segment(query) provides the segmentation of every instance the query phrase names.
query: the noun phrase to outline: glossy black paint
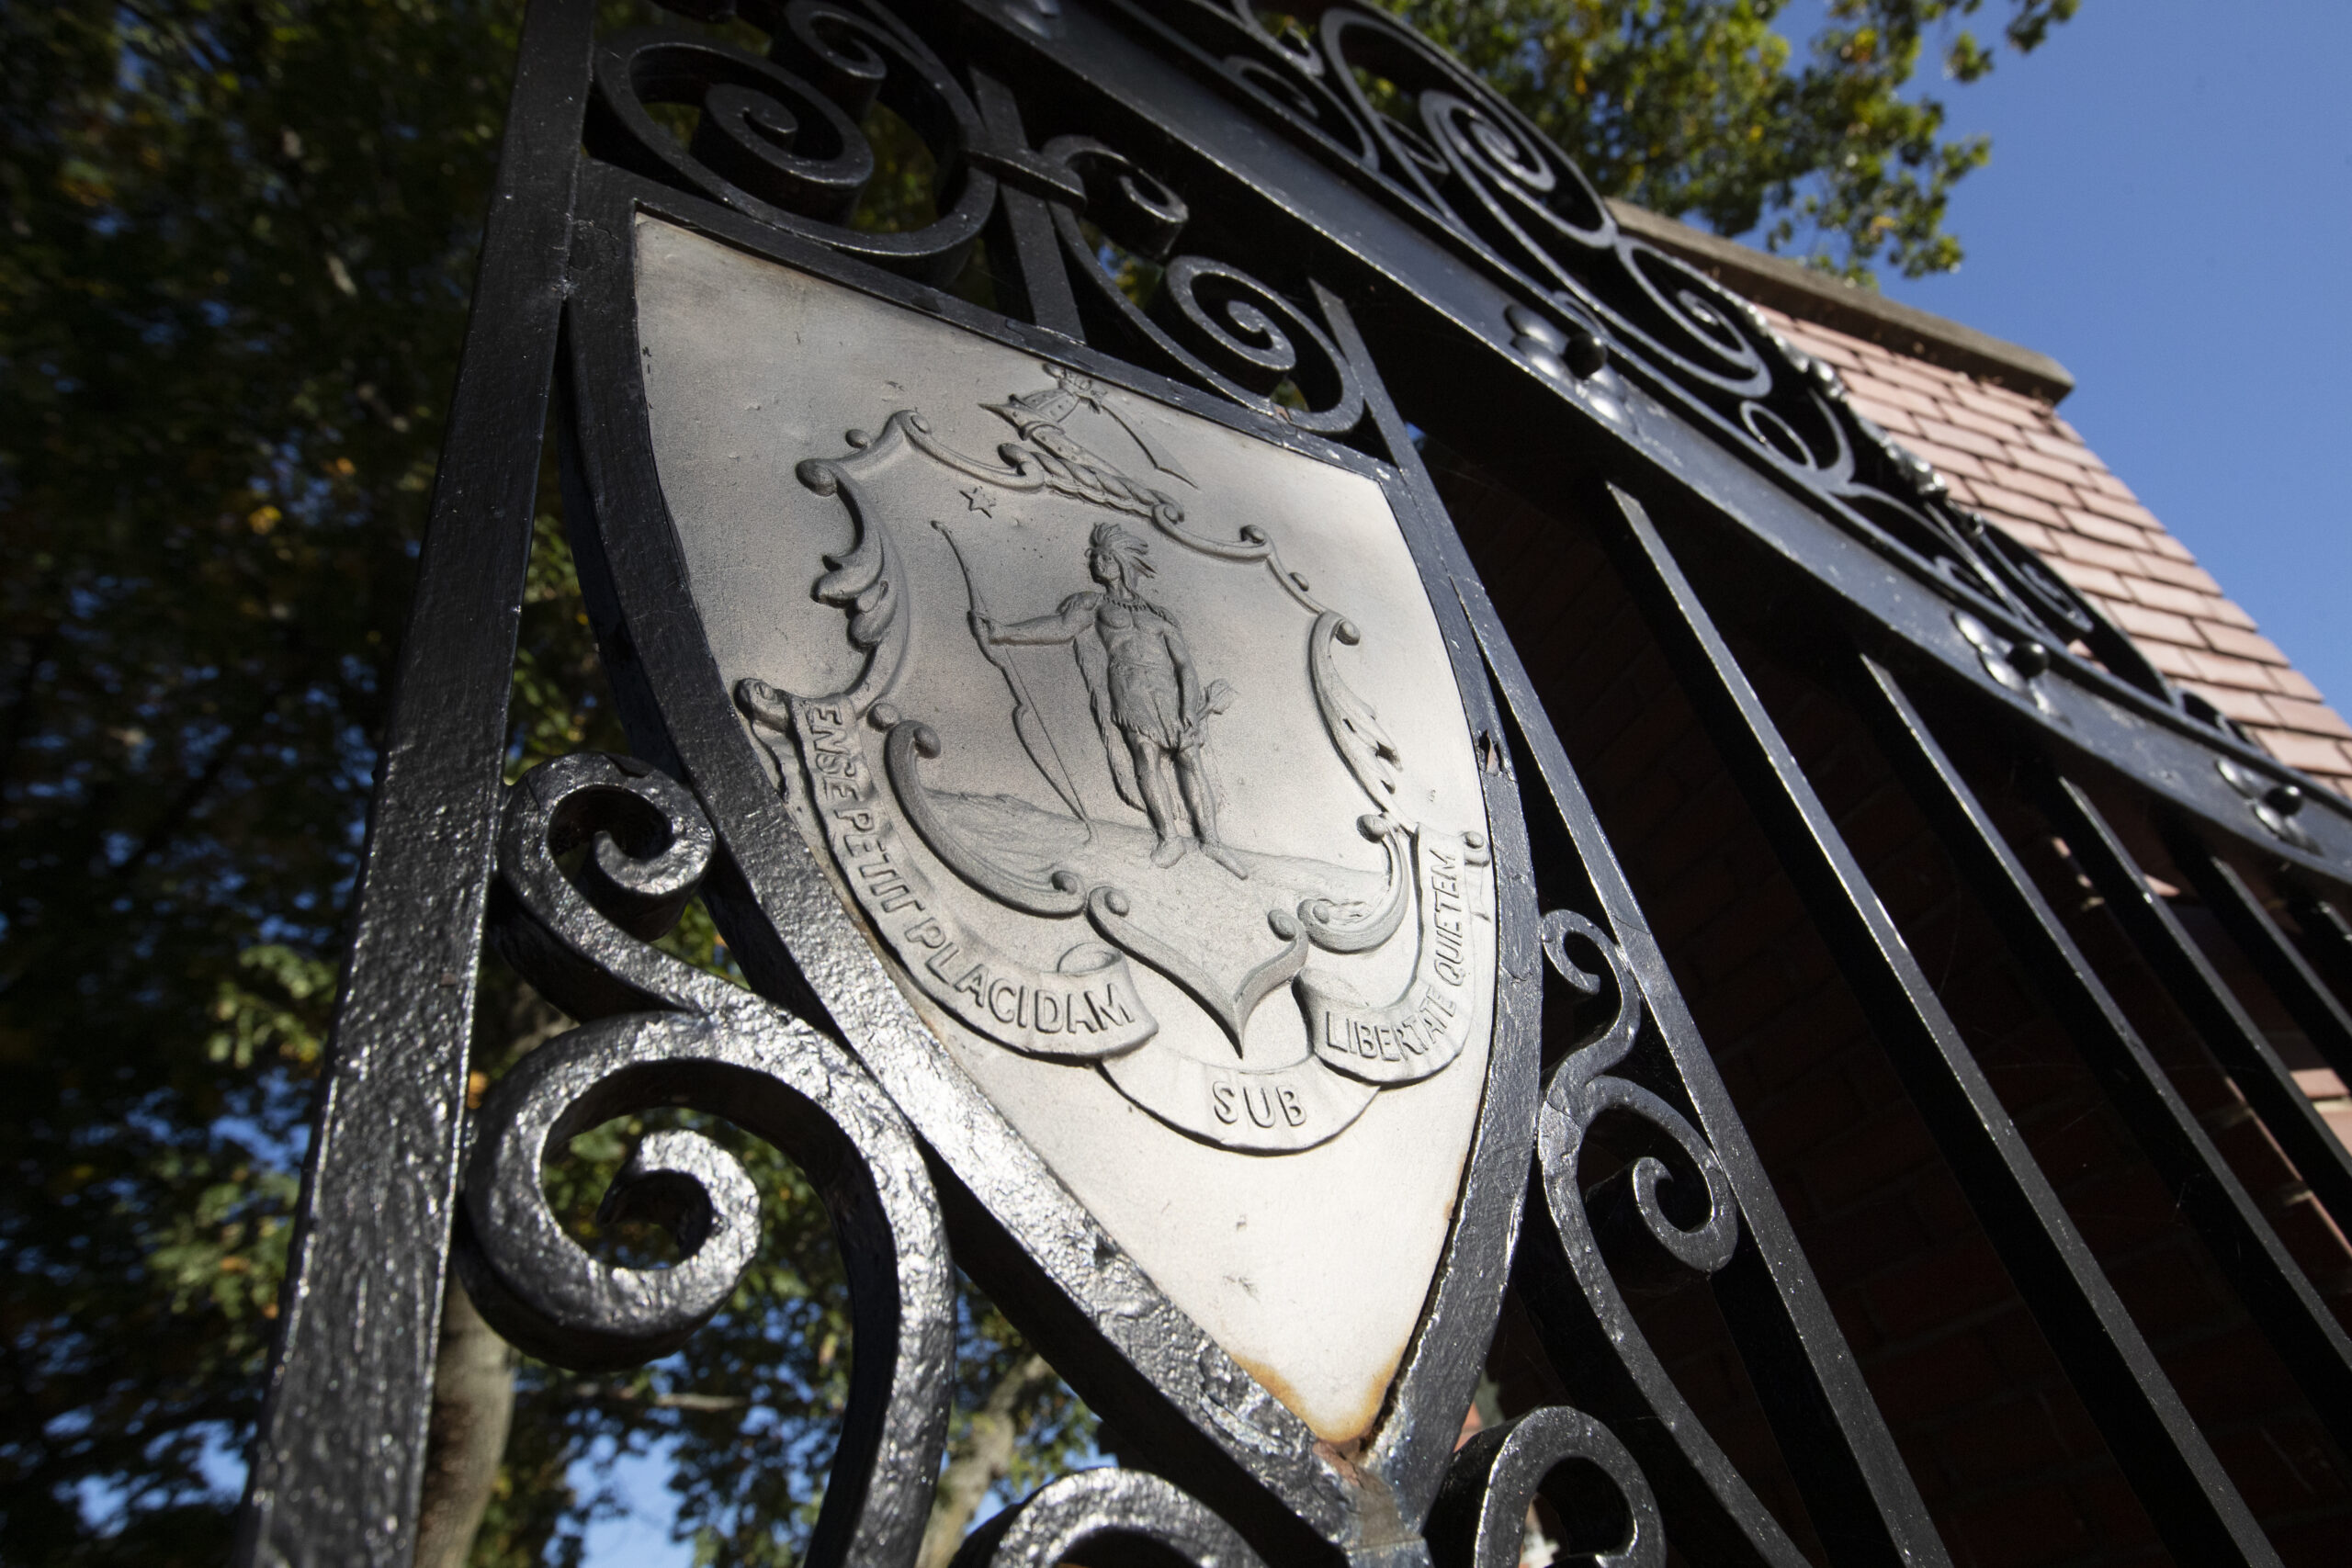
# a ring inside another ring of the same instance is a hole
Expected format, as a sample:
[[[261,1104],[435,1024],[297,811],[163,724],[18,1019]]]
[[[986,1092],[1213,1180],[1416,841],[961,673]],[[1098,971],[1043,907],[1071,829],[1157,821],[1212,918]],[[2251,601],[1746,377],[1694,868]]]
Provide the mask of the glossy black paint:
[[[1596,954],[1615,953],[1632,976],[1668,1058],[1657,1086],[1687,1104],[1736,1200],[1743,1221],[1731,1258],[1710,1275],[1788,1461],[1840,1562],[1947,1562],[1917,1492],[1869,1393],[1584,788],[1460,538],[1447,534],[1457,588],[1505,709],[1533,813],[1554,818],[1569,840],[1575,864],[1553,868],[1550,926],[1585,899],[1615,935],[1593,940]],[[1557,1367],[1577,1392],[1636,1443],[1678,1517],[1677,1530],[1732,1562],[1802,1562],[1798,1550],[1704,1429],[1646,1343],[1577,1212],[1555,1216],[1548,1197],[1575,1149],[1564,1134],[1553,1160],[1554,1182],[1539,1176],[1515,1269]],[[1368,407],[1427,510],[1442,513],[1434,485],[1392,404],[1375,393]],[[1545,945],[1572,989],[1597,996],[1561,968],[1566,936]],[[1621,1008],[1641,999],[1618,987],[1604,1004]]]
[[[507,701],[561,300],[592,26],[575,0],[531,0],[486,231],[484,253],[379,767],[337,1013],[312,1131],[275,1359],[240,1521],[238,1562],[409,1565],[464,1118],[466,1060],[502,781]]]
[[[587,1370],[636,1366],[675,1349],[731,1297],[757,1244],[758,1195],[734,1158],[701,1134],[674,1129],[645,1136],[604,1199],[604,1215],[658,1221],[674,1235],[683,1258],[673,1268],[638,1270],[603,1265],[563,1233],[541,1190],[541,1164],[572,1136],[612,1118],[664,1105],[720,1113],[793,1156],[824,1200],[850,1282],[856,1352],[833,1475],[808,1551],[811,1568],[906,1558],[920,1545],[946,1430],[954,1330],[952,1268],[940,1211],[921,1150],[902,1117],[839,1043],[795,1016],[649,945],[670,928],[709,869],[716,839],[694,797],[673,780],[629,759],[581,754],[541,765],[509,791],[500,843],[493,941],[509,962],[583,1026],[533,1052],[496,1084],[477,1113],[457,1235],[458,1274],[482,1314],[519,1348],[559,1365]],[[583,844],[589,851],[575,882],[556,857]]]
[[[1094,1342],[1056,1364],[1132,1445],[1164,1450],[1160,1461],[1193,1489],[1276,1540],[1303,1519],[1334,1548],[1379,1553],[1419,1540],[1389,1537],[1425,1512],[1471,1394],[1500,1295],[1523,1182],[1532,1110],[1536,1030],[1532,892],[1508,782],[1489,774],[1488,824],[1497,856],[1505,975],[1487,1103],[1430,1314],[1399,1372],[1378,1440],[1343,1471],[1317,1459],[1311,1438],[1133,1268],[926,1033],[883,973],[783,813],[771,779],[729,703],[693,613],[646,438],[624,235],[634,212],[650,210],[1028,349],[1035,338],[926,288],[851,270],[627,177],[600,172],[588,179],[581,223],[598,236],[594,261],[576,252],[571,388],[582,430],[572,457],[580,558],[594,618],[639,748],[687,782],[706,803],[751,902],[714,905],[752,983],[781,996],[804,986],[916,1124],[956,1192],[948,1208],[962,1263],[1046,1342],[1084,1335]],[[1069,344],[1057,355],[1079,368],[1359,471],[1391,487],[1426,574],[1435,570],[1410,498],[1388,468],[1241,403],[1214,400]],[[1464,692],[1485,689],[1458,600],[1435,599]],[[1335,405],[1362,404],[1353,371],[1335,367],[1328,378]],[[1238,1436],[1228,1390],[1249,1390]]]
[[[1540,1492],[1595,1562],[1805,1561],[1681,1393],[1626,1303],[1629,1290],[1702,1280],[1714,1293],[1816,1533],[1837,1567],[1951,1561],[1507,629],[1448,519],[1419,455],[1417,424],[1527,496],[1566,498],[1609,539],[1626,581],[2150,1517],[2181,1562],[2266,1563],[2276,1556],[2112,1292],[1636,495],[1687,525],[1679,548],[1741,549],[1824,624],[1853,627],[1851,696],[2262,1327],[2343,1440],[2352,1437],[2352,1351],[1939,747],[1946,722],[1996,727],[2044,775],[2044,807],[2323,1202],[2352,1220],[2352,1164],[2091,803],[2064,774],[2088,767],[2154,803],[2175,858],[2309,1035],[2341,1070],[2352,811],[2189,711],[2112,626],[1845,404],[1835,377],[1775,338],[1742,301],[1618,229],[1573,166],[1460,68],[1382,16],[1322,6],[1303,38],[1224,0],[776,0],[677,8],[733,11],[772,47],[672,27],[592,38],[590,0],[534,0],[447,450],[381,779],[303,1225],[239,1551],[240,1562],[407,1562],[443,1267],[456,1265],[486,1316],[537,1353],[578,1365],[629,1365],[694,1333],[749,1256],[752,1194],[717,1146],[682,1133],[650,1136],[606,1200],[670,1226],[686,1261],[659,1276],[596,1264],[556,1231],[537,1193],[549,1142],[611,1115],[680,1097],[777,1142],[814,1176],[850,1264],[857,1321],[856,1383],[811,1561],[912,1561],[946,1423],[948,1249],[1115,1428],[1126,1469],[1064,1477],[976,1531],[962,1565],[1516,1562],[1521,1524]],[[1480,1122],[1423,1318],[1370,1442],[1333,1452],[1188,1321],[955,1067],[892,983],[786,814],[764,762],[718,682],[654,470],[635,339],[630,224],[640,211],[1374,479],[1402,522],[1466,694],[1498,865],[1501,985]],[[500,741],[522,566],[551,375],[560,397],[566,510],[606,667],[642,761],[582,756],[549,765],[503,794]],[[503,957],[583,1023],[505,1079],[468,1126],[463,1078],[473,966],[488,934]],[[1456,1447],[1508,1285],[1579,1407],[1545,1406]],[[858,127],[881,102],[922,136],[943,173],[936,220],[904,233],[847,225],[871,156]],[[646,944],[698,895],[710,906],[756,995],[677,964]],[[1586,1134],[1600,1118],[1645,1128],[1654,1153],[1615,1172],[1585,1168]],[[1166,268],[1166,288],[1143,310],[1103,271],[1096,234]],[[947,292],[983,244],[1002,315]],[[2232,862],[2261,866],[2287,891],[2299,945]],[[1376,109],[1358,66],[1400,87],[1416,123]],[[783,120],[825,127],[821,156],[786,156]],[[671,140],[650,106],[703,110],[687,142]]]
[[[1556,1514],[1573,1532],[1559,1547],[1608,1568],[1663,1568],[1667,1544],[1658,1509],[1641,1472],[1623,1445],[1597,1420],[1573,1408],[1545,1406],[1472,1437],[1458,1451],[1427,1531],[1440,1568],[1512,1568],[1521,1562],[1528,1511],[1540,1492],[1551,1490]]]
[[[1611,491],[1623,525],[1610,536],[1618,565],[1725,761],[1773,841],[1775,851],[2025,1300],[2068,1366],[2071,1378],[2168,1545],[2184,1562],[2271,1563],[2278,1559],[2098,1266],[1870,884],[1867,876],[1656,527],[1632,496]]]
[[[1262,1561],[1226,1522],[1172,1484],[1146,1472],[1094,1468],[1061,1477],[997,1516],[968,1536],[953,1561],[954,1568],[1055,1568],[1074,1554],[1112,1568],[1180,1561],[1200,1568],[1262,1568]]]
[[[2352,1223],[2352,1156],[2322,1120],[2266,1035],[2236,998],[2084,787],[2051,767],[2037,781],[2045,816],[2075,854],[2181,1010],[2338,1224]],[[2206,879],[2220,891],[2227,886],[2209,870]]]
[[[1905,776],[1912,798],[1927,812],[1984,907],[2007,934],[2049,1006],[2084,1052],[2186,1215],[2203,1235],[2214,1258],[2310,1392],[2314,1408],[2342,1443],[2352,1438],[2352,1340],[2320,1297],[2132,1027],[1892,672],[1861,654],[1853,681],[1857,706],[1874,725],[1886,755]],[[2214,874],[2230,878],[2254,915],[2261,912],[2227,865],[2208,863]]]
[[[2324,1062],[2341,1077],[2352,1073],[2352,1014],[2291,942],[2236,867],[2188,830],[2175,830],[2170,846],[2175,862],[2284,1006]]]

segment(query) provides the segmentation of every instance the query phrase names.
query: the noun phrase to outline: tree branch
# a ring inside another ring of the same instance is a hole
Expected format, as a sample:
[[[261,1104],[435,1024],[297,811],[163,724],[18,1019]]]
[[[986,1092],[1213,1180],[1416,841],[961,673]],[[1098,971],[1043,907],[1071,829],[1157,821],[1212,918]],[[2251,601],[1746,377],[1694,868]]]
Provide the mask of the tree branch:
[[[992,1390],[943,1472],[915,1568],[947,1568],[989,1490],[1009,1474],[1020,1429],[1015,1413],[1035,1389],[1053,1381],[1055,1373],[1043,1358],[1033,1353],[1016,1364]]]
[[[431,1423],[419,1519],[415,1568],[464,1568],[494,1485],[504,1450],[514,1407],[513,1355],[506,1344],[480,1315],[452,1273],[446,1291],[434,1383]]]

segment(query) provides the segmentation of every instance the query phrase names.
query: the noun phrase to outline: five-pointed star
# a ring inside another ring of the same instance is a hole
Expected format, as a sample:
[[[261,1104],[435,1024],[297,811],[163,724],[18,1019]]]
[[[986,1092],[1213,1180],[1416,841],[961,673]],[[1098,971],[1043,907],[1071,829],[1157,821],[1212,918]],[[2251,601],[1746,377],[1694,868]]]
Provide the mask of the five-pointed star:
[[[998,499],[984,486],[976,486],[961,492],[967,502],[967,510],[992,517],[992,509]]]

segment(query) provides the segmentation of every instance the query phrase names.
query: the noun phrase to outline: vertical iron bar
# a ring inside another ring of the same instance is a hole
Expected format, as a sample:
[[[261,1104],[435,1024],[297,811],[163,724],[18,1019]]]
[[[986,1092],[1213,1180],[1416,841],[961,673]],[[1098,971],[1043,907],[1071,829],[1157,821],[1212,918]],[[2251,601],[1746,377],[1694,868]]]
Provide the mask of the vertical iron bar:
[[[2352,1085],[2352,1016],[2313,971],[2234,868],[2198,839],[2182,824],[2167,833],[2166,844],[2187,877],[2300,1027],[2321,1057],[2348,1085]]]
[[[1638,502],[1611,485],[1599,510],[1622,573],[1774,849],[2022,1296],[2047,1335],[2166,1546],[2181,1562],[2277,1564],[2277,1555],[2165,1376],[1921,971],[1852,852],[1699,598]]]
[[[353,937],[312,1131],[273,1367],[252,1459],[234,1559],[238,1563],[334,1563],[409,1568],[465,1103],[468,1044],[502,777],[508,699],[559,320],[593,30],[589,0],[532,0],[526,15],[477,282],[385,735],[353,908]]]
[[[1001,178],[998,201],[986,235],[990,266],[1000,288],[1016,297],[999,299],[1001,314],[1025,318],[1035,325],[1083,344],[1086,335],[1058,238],[1045,199]],[[1001,152],[1012,159],[1030,152],[1016,99],[1011,90],[994,76],[975,68],[970,73],[976,104]]]
[[[2254,1317],[2271,1339],[2338,1443],[2352,1449],[2352,1344],[2137,1034],[1894,675],[1866,654],[1859,653],[1855,694],[1881,745],[1962,875],[2029,972],[2040,994],[2091,1064],[2134,1136]]]
[[[2290,886],[2289,897],[2297,925],[2313,958],[2339,998],[2352,998],[2352,924],[2334,903],[2304,887]]]
[[[1543,709],[1534,686],[1449,517],[1424,461],[1381,378],[1368,370],[1361,378],[1384,448],[1436,527],[1459,595],[1551,800],[1579,854],[1609,923],[1636,972],[1704,1133],[1734,1185],[1746,1235],[1736,1258],[1716,1280],[1717,1291],[1739,1304],[1724,1313],[1781,1448],[1832,1561],[1839,1565],[1894,1563],[1935,1568],[1951,1561],[1766,1175],[1578,779]],[[1351,318],[1334,311],[1333,333],[1344,355],[1369,368],[1373,357]],[[1728,1513],[1768,1516],[1751,1495],[1724,1502]],[[1706,1484],[1745,1486],[1726,1461]],[[1702,1430],[1690,1436],[1713,1449]]]
[[[2129,851],[2086,794],[2054,768],[2045,768],[2040,782],[2046,816],[2180,1009],[2337,1225],[2352,1231],[2352,1159],[2163,897],[2154,890]]]

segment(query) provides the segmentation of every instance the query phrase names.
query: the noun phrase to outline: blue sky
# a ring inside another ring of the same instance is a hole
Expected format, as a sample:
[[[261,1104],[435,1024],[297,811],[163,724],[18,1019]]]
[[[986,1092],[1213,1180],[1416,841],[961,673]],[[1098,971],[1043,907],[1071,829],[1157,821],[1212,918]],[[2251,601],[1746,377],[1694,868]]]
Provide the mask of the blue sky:
[[[1992,135],[1993,162],[1962,183],[1948,221],[1969,253],[1959,273],[1920,281],[1882,280],[1888,295],[2054,355],[2079,383],[2060,412],[2342,712],[2352,707],[2352,526],[2341,470],[2352,442],[2352,4],[2345,0],[2090,0],[2031,57],[2005,56],[1991,78],[1968,86],[1934,82],[1956,130]]]

